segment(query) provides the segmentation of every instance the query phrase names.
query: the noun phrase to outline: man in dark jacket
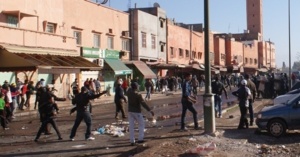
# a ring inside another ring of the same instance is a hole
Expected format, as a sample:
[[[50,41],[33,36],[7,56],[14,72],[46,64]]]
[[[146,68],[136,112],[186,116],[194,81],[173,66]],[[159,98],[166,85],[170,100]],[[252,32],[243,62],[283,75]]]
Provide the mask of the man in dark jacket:
[[[55,104],[55,100],[65,101],[67,99],[63,98],[57,98],[50,90],[49,86],[46,86],[46,91],[43,91],[41,90],[39,102],[39,111],[42,124],[40,127],[35,139],[35,142],[37,142],[41,134],[41,133],[45,131],[45,134],[49,134],[49,132],[47,128],[47,125],[50,123],[56,132],[58,136],[58,140],[62,140],[62,138],[55,121],[56,116],[55,116],[59,109],[58,108],[56,102]]]
[[[215,116],[220,117],[218,118],[222,118],[222,92],[223,90],[226,97],[227,100],[228,98],[227,92],[224,85],[220,80],[219,76],[216,76],[214,81],[212,83],[212,93],[216,95],[214,95],[215,111]]]
[[[114,101],[116,105],[116,110],[115,119],[118,119],[118,114],[121,110],[122,115],[122,119],[127,118],[125,115],[124,109],[123,107],[124,103],[127,103],[127,100],[125,96],[124,95],[124,91],[121,85],[123,84],[123,80],[121,79],[119,79],[116,86],[115,90],[115,94]]]
[[[126,95],[128,96],[128,115],[129,127],[130,139],[131,145],[135,145],[134,130],[135,120],[138,124],[139,134],[137,143],[143,143],[144,141],[144,132],[145,124],[142,113],[141,112],[141,107],[145,108],[148,111],[154,116],[154,113],[149,107],[144,100],[142,96],[138,91],[138,86],[139,86],[136,82],[132,82],[131,84],[131,88],[128,90]]]
[[[81,93],[75,96],[74,100],[71,101],[73,102],[71,103],[76,104],[76,108],[77,113],[75,122],[71,131],[70,140],[73,141],[76,134],[76,131],[82,120],[84,119],[85,122],[87,127],[85,135],[85,139],[88,140],[94,140],[95,138],[90,136],[91,134],[91,129],[92,121],[90,113],[90,104],[89,106],[90,100],[91,100],[99,97],[107,92],[108,91],[104,91],[99,94],[91,95],[86,87],[82,87],[81,89]]]
[[[251,96],[249,96],[249,105],[248,110],[249,108],[250,122],[250,126],[253,126],[254,119],[253,106],[254,101],[256,97],[256,85],[253,83],[248,74],[245,75],[245,79],[247,82],[247,86],[250,90],[251,92]]]

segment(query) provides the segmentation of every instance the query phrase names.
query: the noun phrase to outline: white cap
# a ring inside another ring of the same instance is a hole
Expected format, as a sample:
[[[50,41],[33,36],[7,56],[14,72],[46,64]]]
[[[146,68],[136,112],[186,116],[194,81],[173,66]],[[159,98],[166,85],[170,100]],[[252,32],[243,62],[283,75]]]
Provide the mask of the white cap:
[[[244,78],[241,82],[241,85],[247,85],[247,82]]]

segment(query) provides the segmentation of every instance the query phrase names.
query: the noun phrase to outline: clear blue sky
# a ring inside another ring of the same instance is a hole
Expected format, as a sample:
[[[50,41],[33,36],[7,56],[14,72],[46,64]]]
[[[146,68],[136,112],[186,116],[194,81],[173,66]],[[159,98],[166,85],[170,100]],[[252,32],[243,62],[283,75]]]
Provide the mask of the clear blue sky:
[[[285,62],[288,67],[289,63],[289,57],[288,19],[288,0],[263,0],[263,20],[264,40],[270,40],[275,43],[276,49],[276,63],[277,67],[282,67],[282,63]],[[210,0],[210,30],[225,33],[242,33],[246,28],[246,0]],[[168,18],[175,18],[175,21],[186,23],[204,23],[204,9],[203,11],[204,0],[131,0],[131,7],[134,7],[135,3],[138,7],[151,7],[155,2],[159,3],[161,8],[165,10]],[[294,61],[299,61],[300,49],[300,0],[291,0],[291,7],[290,11],[291,15],[291,52],[292,66]],[[106,5],[116,9],[124,11],[128,9],[129,0],[110,0]]]

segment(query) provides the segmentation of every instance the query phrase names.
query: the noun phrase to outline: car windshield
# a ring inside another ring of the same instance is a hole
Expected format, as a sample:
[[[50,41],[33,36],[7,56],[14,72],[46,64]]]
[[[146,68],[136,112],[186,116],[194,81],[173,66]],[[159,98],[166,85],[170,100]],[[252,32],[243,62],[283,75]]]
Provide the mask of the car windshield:
[[[300,93],[300,89],[296,89],[291,91],[290,91],[287,93],[285,94],[295,94]]]
[[[294,97],[289,100],[288,99],[286,104],[290,104],[294,101],[296,100],[294,99],[298,99],[300,96],[300,94],[298,94],[298,95]]]

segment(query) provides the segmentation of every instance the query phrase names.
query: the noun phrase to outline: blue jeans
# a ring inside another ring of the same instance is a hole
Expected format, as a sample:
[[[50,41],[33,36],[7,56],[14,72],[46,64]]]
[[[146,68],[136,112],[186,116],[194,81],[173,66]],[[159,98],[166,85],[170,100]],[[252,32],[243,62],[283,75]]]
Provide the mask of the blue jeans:
[[[148,99],[146,98],[150,99],[151,91],[151,87],[147,87],[149,88],[146,88],[146,92],[147,91],[145,99]]]
[[[220,95],[214,95],[215,106],[215,110],[218,114],[218,116],[221,116],[222,114],[222,101],[221,97],[223,96]]]
[[[79,112],[77,111],[76,119],[72,129],[71,132],[70,139],[71,137],[71,139],[75,137],[77,128],[78,128],[82,120],[84,120],[86,124],[87,128],[86,129],[85,137],[86,139],[90,137],[91,133],[91,128],[92,122],[91,118],[90,113],[89,111],[79,111]]]
[[[194,125],[195,128],[198,128],[198,125],[197,112],[194,107],[192,103],[187,100],[186,98],[182,98],[181,103],[182,101],[182,108],[181,123],[181,129],[184,129],[185,127],[185,120],[186,112],[188,109],[191,113],[192,112],[193,115]]]

